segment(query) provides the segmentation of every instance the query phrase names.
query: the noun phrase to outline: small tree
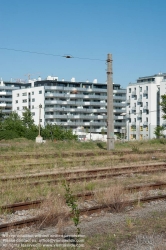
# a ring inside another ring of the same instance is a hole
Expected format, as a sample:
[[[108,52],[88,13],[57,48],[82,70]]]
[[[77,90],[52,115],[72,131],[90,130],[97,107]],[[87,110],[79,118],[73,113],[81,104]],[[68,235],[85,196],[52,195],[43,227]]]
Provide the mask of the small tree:
[[[101,133],[103,137],[104,140],[104,136],[105,134],[106,133],[104,128],[101,129]]]
[[[23,115],[22,120],[24,126],[28,128],[32,128],[34,125],[34,119],[33,119],[31,111],[27,108],[25,108],[25,110],[22,115]]]
[[[2,127],[3,120],[4,122],[5,115],[3,114],[1,108],[0,110],[0,129],[2,129],[3,125]]]
[[[5,130],[9,130],[13,131],[17,133],[19,137],[24,137],[26,128],[24,126],[20,117],[17,113],[18,112],[12,111],[14,112],[11,112],[9,116],[3,121],[3,127]]]
[[[161,99],[162,99],[161,103],[160,103],[163,114],[162,117],[165,121],[166,119],[166,94],[162,95],[161,94]]]
[[[156,128],[155,126],[154,133],[157,138],[159,138],[163,136],[165,135],[163,133],[165,129],[164,126],[157,126]]]

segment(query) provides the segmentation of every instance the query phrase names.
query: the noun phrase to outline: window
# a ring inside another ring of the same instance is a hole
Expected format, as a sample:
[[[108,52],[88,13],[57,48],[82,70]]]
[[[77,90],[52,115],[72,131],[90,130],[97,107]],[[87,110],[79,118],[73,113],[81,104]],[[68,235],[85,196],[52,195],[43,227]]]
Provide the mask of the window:
[[[140,126],[140,131],[143,131],[143,126]]]
[[[131,88],[129,88],[129,93],[131,93]]]
[[[40,119],[40,122],[42,122],[42,119]]]
[[[32,105],[32,109],[34,109],[34,105]]]
[[[27,102],[27,99],[23,99],[22,102],[25,103]]]
[[[131,131],[136,131],[136,126],[134,125],[131,126]]]
[[[17,110],[19,110],[19,107],[17,107]]]
[[[15,103],[18,103],[18,101],[17,99]]]
[[[32,92],[32,95],[34,95],[34,92]]]
[[[28,107],[24,106],[23,105],[22,109],[26,109]]]
[[[27,93],[25,92],[21,94],[23,95],[21,96],[27,96]]]
[[[140,92],[142,92],[142,87],[140,87]]]
[[[42,94],[42,90],[41,91],[40,89],[39,94]]]
[[[35,112],[32,112],[32,116],[35,116]]]
[[[17,94],[17,97],[19,97],[19,94]]]
[[[133,138],[134,139],[136,139],[136,135],[134,133]]]
[[[146,128],[146,131],[148,131],[148,125]]]
[[[142,140],[143,139],[143,135],[141,133],[140,135],[140,140]]]
[[[35,102],[35,98],[34,99],[33,97],[32,102]]]

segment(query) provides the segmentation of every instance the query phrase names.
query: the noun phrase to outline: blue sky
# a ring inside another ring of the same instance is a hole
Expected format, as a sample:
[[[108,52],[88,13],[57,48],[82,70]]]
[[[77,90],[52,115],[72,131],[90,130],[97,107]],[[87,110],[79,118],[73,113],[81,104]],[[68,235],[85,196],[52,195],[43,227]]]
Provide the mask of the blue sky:
[[[107,54],[111,53],[113,57],[113,82],[120,84],[123,88],[127,86],[129,82],[135,82],[138,77],[152,75],[161,72],[166,72],[166,34],[165,30],[166,20],[165,9],[166,11],[166,0],[46,0],[0,0],[0,76],[4,80],[27,79],[27,74],[31,74],[31,78],[36,78],[40,75],[44,80],[48,75],[57,76],[61,79],[70,80],[73,76],[78,81],[91,81],[96,78],[102,83],[106,81],[106,62]],[[60,55],[60,56],[46,56],[1,49],[3,48],[30,51]],[[61,56],[68,54],[74,57],[95,59],[101,59],[101,61],[80,59],[75,58],[67,59]]]

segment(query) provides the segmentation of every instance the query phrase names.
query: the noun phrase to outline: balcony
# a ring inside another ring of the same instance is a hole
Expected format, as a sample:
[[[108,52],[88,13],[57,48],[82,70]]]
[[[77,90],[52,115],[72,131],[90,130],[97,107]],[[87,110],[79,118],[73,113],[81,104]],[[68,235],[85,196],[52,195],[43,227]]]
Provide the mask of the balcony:
[[[132,108],[132,111],[136,111],[136,107],[134,105]]]
[[[142,112],[139,112],[137,116],[139,117],[137,118],[142,118]]]
[[[6,95],[8,93],[5,91],[0,91],[0,95]],[[10,95],[12,94],[11,92]]]
[[[5,103],[0,103],[0,107],[6,107],[8,105]]]
[[[148,105],[146,105],[142,108],[145,110],[148,110]]]
[[[144,126],[148,126],[148,122],[146,121],[144,121],[143,124]]]
[[[142,102],[142,98],[138,98],[137,102],[140,103]]]
[[[144,90],[143,94],[146,95],[148,95],[148,90]]]
[[[136,121],[132,121],[134,122],[131,122],[131,126],[136,126]]]

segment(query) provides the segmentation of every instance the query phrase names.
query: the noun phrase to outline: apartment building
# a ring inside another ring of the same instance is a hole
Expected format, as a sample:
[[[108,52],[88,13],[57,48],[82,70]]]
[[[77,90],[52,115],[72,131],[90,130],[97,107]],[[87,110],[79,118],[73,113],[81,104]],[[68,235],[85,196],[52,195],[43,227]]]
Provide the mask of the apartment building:
[[[102,135],[104,130],[106,133],[107,115],[107,83],[97,83],[96,79],[92,82],[76,82],[74,78],[69,81],[59,81],[57,77],[47,77],[47,79],[35,81],[31,87],[25,89],[15,90],[13,92],[13,110],[17,111],[21,117],[25,107],[30,109],[33,115],[35,123],[39,125],[39,114],[40,112],[40,123],[43,127],[47,124],[55,124],[64,126],[65,128],[72,129],[76,133],[85,136],[85,134],[92,139],[96,139],[95,135]],[[126,89],[122,89],[119,84],[113,84],[113,94],[114,116],[114,133],[120,133],[122,128],[126,125],[125,115],[120,115],[126,112]],[[39,113],[39,106],[40,104],[42,108]]]
[[[159,104],[161,99],[161,95],[165,93],[166,79],[166,74],[159,73],[151,76],[139,77],[136,83],[129,83],[127,90],[126,112],[126,116],[127,140],[137,139],[138,140],[155,138],[154,130],[157,125],[162,125],[162,121],[161,117],[160,106]]]
[[[0,83],[0,109],[4,114],[6,116],[10,115],[9,114],[12,110],[12,91],[18,89],[25,88],[30,86],[31,85],[27,83],[27,84],[16,82],[10,82],[1,80]]]

